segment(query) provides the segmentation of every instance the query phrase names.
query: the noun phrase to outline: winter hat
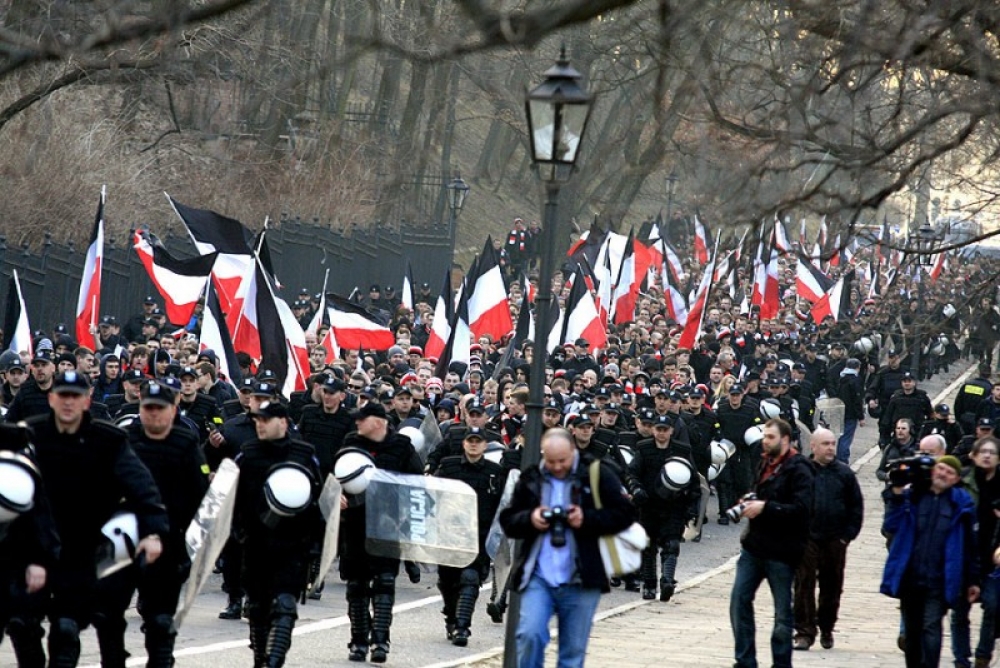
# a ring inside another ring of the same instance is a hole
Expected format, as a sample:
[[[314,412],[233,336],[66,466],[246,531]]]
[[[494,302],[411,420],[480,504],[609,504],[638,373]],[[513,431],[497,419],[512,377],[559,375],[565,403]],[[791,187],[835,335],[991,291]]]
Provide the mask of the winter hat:
[[[962,472],[962,466],[960,460],[956,457],[952,455],[946,455],[941,457],[937,461],[937,463],[945,464],[952,468],[956,473],[957,475],[961,476]]]

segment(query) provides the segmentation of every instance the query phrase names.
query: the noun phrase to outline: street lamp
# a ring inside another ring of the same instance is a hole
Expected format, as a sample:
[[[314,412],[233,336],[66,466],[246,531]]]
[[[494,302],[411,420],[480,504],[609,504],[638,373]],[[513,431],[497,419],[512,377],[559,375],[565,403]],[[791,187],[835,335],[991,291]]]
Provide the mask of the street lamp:
[[[924,338],[921,332],[922,325],[921,318],[925,302],[925,283],[927,278],[920,267],[931,267],[934,262],[934,254],[938,238],[934,230],[928,222],[924,222],[916,232],[911,235],[907,248],[917,254],[918,277],[917,317],[914,323],[915,332],[913,357],[914,361],[912,372],[916,374],[917,378],[922,380],[921,358]]]
[[[448,196],[448,202],[450,213],[449,238],[452,256],[454,256],[456,233],[457,219],[463,208],[466,199],[471,189],[469,185],[461,178],[459,174],[456,174],[455,178],[445,186]]]
[[[555,65],[546,71],[544,81],[527,93],[525,103],[532,163],[546,189],[543,225],[540,241],[541,253],[538,290],[535,298],[536,314],[536,344],[530,370],[529,391],[522,457],[522,470],[527,470],[539,464],[548,334],[553,324],[553,309],[552,279],[556,264],[557,210],[560,187],[570,177],[576,165],[591,110],[592,97],[580,84],[583,75],[569,65],[564,46]],[[516,635],[520,603],[516,584],[512,584],[505,639],[504,668],[517,668]]]

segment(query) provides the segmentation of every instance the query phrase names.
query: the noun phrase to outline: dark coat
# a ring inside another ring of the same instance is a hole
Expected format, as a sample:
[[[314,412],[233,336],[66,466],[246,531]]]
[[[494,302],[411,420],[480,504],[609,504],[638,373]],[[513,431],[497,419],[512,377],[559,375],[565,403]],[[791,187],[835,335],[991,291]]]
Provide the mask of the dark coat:
[[[749,526],[741,541],[743,548],[758,558],[778,560],[796,566],[802,556],[809,533],[810,517],[813,504],[813,471],[808,459],[797,453],[791,455],[766,481],[756,483],[754,490],[760,500],[766,501],[763,512],[749,521]]]
[[[628,527],[635,519],[634,509],[623,494],[622,483],[610,466],[602,463],[600,473],[600,495],[603,508],[599,510],[595,507],[589,477],[590,458],[582,454],[572,474],[574,502],[582,508],[584,515],[583,525],[574,531],[578,552],[577,569],[583,588],[600,589],[603,593],[611,590],[600,554],[598,542],[599,537],[618,533]],[[541,468],[533,468],[523,472],[516,486],[509,506],[500,513],[500,522],[506,535],[513,539],[520,539],[520,565],[512,580],[522,589],[524,583],[524,561],[530,553],[535,542],[542,534],[532,525],[530,517],[533,510],[541,505],[543,477]]]

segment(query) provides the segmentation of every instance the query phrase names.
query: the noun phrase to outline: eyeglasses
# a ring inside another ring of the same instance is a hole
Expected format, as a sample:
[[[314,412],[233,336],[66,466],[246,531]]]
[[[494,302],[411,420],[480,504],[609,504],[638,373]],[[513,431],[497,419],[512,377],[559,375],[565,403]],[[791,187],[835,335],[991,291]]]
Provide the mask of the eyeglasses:
[[[360,391],[364,389],[364,385],[348,385],[348,389],[355,391]]]
[[[997,450],[987,449],[982,449],[978,451],[979,456],[980,455],[989,455],[998,456],[998,454],[1000,454]]]

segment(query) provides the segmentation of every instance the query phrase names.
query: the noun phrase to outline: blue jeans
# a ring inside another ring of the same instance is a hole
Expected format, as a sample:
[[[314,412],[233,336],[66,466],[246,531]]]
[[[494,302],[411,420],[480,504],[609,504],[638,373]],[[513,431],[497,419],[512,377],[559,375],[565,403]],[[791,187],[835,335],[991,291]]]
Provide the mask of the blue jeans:
[[[548,623],[554,613],[558,616],[559,642],[557,668],[583,668],[594,613],[597,608],[601,593],[599,589],[587,589],[578,585],[550,586],[539,575],[534,575],[521,595],[520,612],[516,634],[518,668],[543,668],[546,647],[550,639]]]
[[[755,557],[745,550],[741,550],[736,569],[736,575],[730,600],[730,617],[735,640],[736,668],[757,668],[754,610],[753,603],[758,589],[763,580],[767,580],[774,603],[774,624],[771,637],[771,648],[773,668],[792,668],[793,607],[792,600],[792,590],[795,568],[789,563]]]
[[[983,611],[978,643],[973,656],[977,658],[992,659],[994,643],[994,625],[1000,580],[988,577],[983,579],[980,599]],[[964,596],[959,598],[951,613],[952,652],[956,666],[965,667],[971,666],[972,657],[969,614],[972,606]]]
[[[858,419],[845,419],[843,431],[837,443],[837,452],[836,456],[837,460],[850,465],[850,449],[854,439],[855,434],[859,421]]]
[[[947,612],[947,604],[940,588],[929,588],[904,585],[900,593],[900,601],[906,628],[905,658],[907,668],[938,668],[942,645],[942,622]]]

